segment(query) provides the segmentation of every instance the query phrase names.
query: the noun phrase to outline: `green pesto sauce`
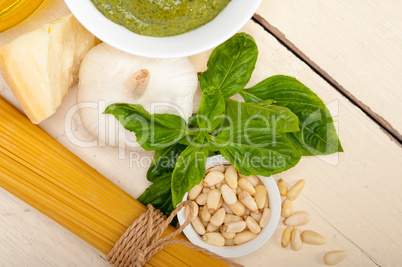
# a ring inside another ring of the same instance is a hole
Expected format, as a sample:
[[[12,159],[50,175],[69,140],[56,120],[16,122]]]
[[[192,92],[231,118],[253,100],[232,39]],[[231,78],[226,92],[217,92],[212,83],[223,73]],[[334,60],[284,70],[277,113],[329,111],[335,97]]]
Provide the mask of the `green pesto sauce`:
[[[226,7],[230,0],[91,0],[97,9],[105,16],[112,21],[125,27],[138,34],[150,36],[163,37],[181,34],[195,29],[211,21]]]

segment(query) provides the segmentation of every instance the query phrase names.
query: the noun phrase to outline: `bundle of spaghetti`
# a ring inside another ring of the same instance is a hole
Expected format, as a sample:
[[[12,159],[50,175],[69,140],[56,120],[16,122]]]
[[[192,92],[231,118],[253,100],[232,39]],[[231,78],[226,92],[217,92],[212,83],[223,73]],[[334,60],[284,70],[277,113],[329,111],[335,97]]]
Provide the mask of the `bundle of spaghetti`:
[[[78,236],[105,254],[109,253],[119,238],[135,219],[147,210],[144,206],[80,159],[36,125],[32,124],[28,119],[0,97],[0,186],[29,204]],[[165,248],[156,254],[148,261],[147,266],[183,266],[194,265],[221,266],[225,264],[199,252],[181,245],[174,245]],[[174,231],[174,227],[170,227],[165,231],[164,236]],[[182,234],[179,238],[185,238]]]

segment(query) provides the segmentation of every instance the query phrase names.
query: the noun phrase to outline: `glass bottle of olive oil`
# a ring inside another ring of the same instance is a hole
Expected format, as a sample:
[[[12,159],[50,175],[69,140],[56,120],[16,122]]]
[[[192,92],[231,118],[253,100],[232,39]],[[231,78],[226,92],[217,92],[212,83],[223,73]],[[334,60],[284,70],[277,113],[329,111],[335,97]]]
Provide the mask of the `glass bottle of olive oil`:
[[[0,32],[7,30],[17,25],[22,22],[37,10],[45,0],[0,0]]]

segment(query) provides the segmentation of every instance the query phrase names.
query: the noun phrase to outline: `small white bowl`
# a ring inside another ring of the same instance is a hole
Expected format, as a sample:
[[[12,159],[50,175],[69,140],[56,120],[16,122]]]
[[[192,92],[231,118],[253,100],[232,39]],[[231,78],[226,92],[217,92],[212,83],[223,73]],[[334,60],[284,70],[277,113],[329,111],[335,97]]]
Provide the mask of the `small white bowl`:
[[[244,244],[232,246],[223,246],[223,247],[211,245],[203,241],[193,228],[191,224],[186,227],[183,231],[184,233],[191,242],[196,245],[209,250],[223,257],[230,258],[243,256],[253,252],[259,248],[265,243],[267,242],[274,232],[279,222],[281,209],[281,199],[278,188],[275,181],[272,177],[267,177],[259,176],[263,183],[267,189],[269,198],[269,205],[271,212],[271,216],[266,227],[263,228],[256,238]],[[227,160],[220,155],[207,158],[206,169],[222,164],[230,164]],[[177,215],[179,223],[182,224],[185,222],[185,212],[183,208]],[[183,201],[187,200],[187,194],[183,197]]]
[[[191,56],[208,50],[224,42],[241,29],[254,14],[262,0],[232,0],[227,6],[214,20],[195,30],[180,35],[169,37],[152,37],[136,34],[104,17],[96,8],[90,0],[64,0],[70,10],[83,26],[98,38],[112,46],[125,52],[141,56],[153,58],[173,58]]]

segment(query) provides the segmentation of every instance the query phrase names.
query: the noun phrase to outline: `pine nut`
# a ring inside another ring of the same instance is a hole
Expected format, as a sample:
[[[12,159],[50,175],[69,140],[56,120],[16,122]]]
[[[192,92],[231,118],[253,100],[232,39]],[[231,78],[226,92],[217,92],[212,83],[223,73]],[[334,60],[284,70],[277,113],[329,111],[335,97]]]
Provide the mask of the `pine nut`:
[[[223,165],[218,165],[216,166],[215,166],[206,170],[206,174],[207,174],[212,171],[218,171],[224,173],[225,171],[225,166]]]
[[[251,210],[247,208],[245,214],[246,216],[251,214]]]
[[[219,183],[224,179],[224,175],[223,172],[217,171],[210,171],[205,177],[203,183],[204,187],[210,187],[214,186]]]
[[[234,237],[236,233],[226,232],[222,230],[223,225],[222,227],[221,225],[220,230],[221,234],[227,239],[231,239],[234,238]]]
[[[193,212],[192,222],[194,219],[195,221],[195,219],[198,215],[199,207],[196,202],[192,201],[190,201],[190,203],[187,207],[186,205],[185,213],[185,217],[188,218],[190,213],[190,210],[194,211]]]
[[[218,227],[217,227],[212,224],[210,223],[212,222],[209,222],[206,228],[206,231],[209,232],[214,232],[220,228]]]
[[[299,196],[303,189],[305,185],[305,180],[301,179],[303,180],[300,180],[294,185],[290,188],[287,194],[287,197],[288,199],[293,201]]]
[[[215,212],[215,214],[211,217],[210,222],[212,224],[215,226],[219,227],[223,224],[225,217],[225,210],[223,207],[221,208]]]
[[[268,196],[267,193],[267,191],[264,185],[257,185],[255,188],[255,193],[256,191],[254,198],[257,205],[259,209],[263,209],[265,205],[266,200]]]
[[[222,207],[226,208],[225,209],[226,214],[233,214],[233,212],[228,206],[225,202],[223,202]]]
[[[310,220],[310,214],[305,211],[299,211],[301,212],[296,212],[292,214],[284,220],[284,224],[288,226],[299,226],[307,224]]]
[[[249,215],[246,219],[246,223],[249,230],[254,233],[258,234],[261,230],[261,228],[257,222],[250,216]]]
[[[228,186],[232,188],[232,189],[236,189],[238,185],[237,176],[237,171],[233,165],[230,166],[230,167],[226,169],[225,174],[225,180]]]
[[[279,179],[278,183],[277,183],[279,191],[281,196],[287,196],[288,190],[287,186],[284,180],[280,179]]]
[[[247,176],[248,175],[244,175],[238,172],[238,176],[241,178],[246,178]]]
[[[211,213],[211,210],[216,211],[218,208],[221,196],[221,193],[219,189],[214,189],[210,191],[207,196],[207,200],[206,203],[209,210]]]
[[[332,251],[325,254],[324,259],[324,263],[328,265],[335,265],[339,263],[345,259],[347,255],[347,252],[345,251]]]
[[[235,215],[240,216],[240,217],[245,215],[246,209],[246,208],[239,200],[237,201],[236,202],[236,203],[232,205],[228,205],[228,207],[232,210]]]
[[[234,243],[237,245],[239,245],[247,242],[253,239],[258,235],[254,233],[249,230],[244,230],[243,232],[237,233],[235,237],[234,238]]]
[[[237,187],[236,192],[237,195],[241,193],[242,189],[239,187]]]
[[[252,196],[256,193],[254,188],[247,178],[241,178],[238,182],[239,187],[244,191],[245,191],[249,192]]]
[[[196,198],[195,202],[196,200],[197,204],[202,206],[206,204],[207,202],[207,198],[208,194],[206,193],[202,193]]]
[[[199,217],[196,217],[191,223],[195,231],[200,235],[204,235],[206,232],[205,227],[203,223]]]
[[[191,200],[195,200],[201,192],[203,190],[202,181],[201,183],[195,186],[189,191],[188,195],[188,199]]]
[[[265,203],[264,208],[269,208],[269,196],[267,196]]]
[[[210,212],[209,212],[207,207],[204,207],[201,212],[201,217],[203,221],[208,222],[210,221],[211,217],[211,216]]]
[[[261,218],[259,222],[260,227],[263,228],[268,224],[271,214],[271,210],[268,208],[264,208],[264,210],[262,214]]]
[[[242,220],[243,221],[230,222],[226,224],[225,224],[221,227],[221,231],[226,232],[235,233],[243,231],[246,227],[247,226],[246,222]]]
[[[233,233],[224,232],[220,233],[227,239],[233,239],[236,234],[237,233]]]
[[[281,240],[281,243],[282,247],[287,247],[290,241],[291,237],[291,232],[290,228],[286,228],[283,232]]]
[[[246,177],[249,182],[250,182],[253,187],[255,187],[259,184],[260,180],[258,176],[254,175],[251,175]]]
[[[290,216],[291,212],[292,205],[292,201],[288,200],[290,199],[285,199],[282,204],[281,215],[286,218]]]
[[[232,190],[227,184],[223,184],[220,189],[222,194],[223,199],[227,204],[232,205],[237,201],[237,199],[236,195]]]
[[[202,236],[202,240],[207,243],[213,245],[220,246],[224,246],[225,242],[225,238],[219,233],[207,233]]]
[[[301,238],[300,231],[297,227],[293,227],[293,229],[291,235],[291,248],[296,251],[301,250],[303,245]]]
[[[316,245],[322,245],[326,243],[327,241],[325,237],[320,234],[313,231],[307,230],[306,230],[302,232],[301,238],[303,242]]]
[[[250,215],[255,221],[259,222],[262,216],[262,212],[254,213],[256,212],[251,212]]]
[[[231,222],[242,221],[242,218],[238,216],[230,214],[226,214],[225,216],[224,223],[226,224]]]
[[[222,195],[219,200],[217,209],[221,208],[223,204],[223,200]]]
[[[258,208],[256,203],[254,199],[250,194],[248,191],[242,191],[239,195],[239,201],[244,204],[247,208],[254,212],[258,211]],[[244,179],[246,178],[241,178]],[[240,182],[239,185],[240,187]]]
[[[210,188],[206,188],[206,187],[202,189],[203,194],[204,193],[208,193],[211,189]]]

